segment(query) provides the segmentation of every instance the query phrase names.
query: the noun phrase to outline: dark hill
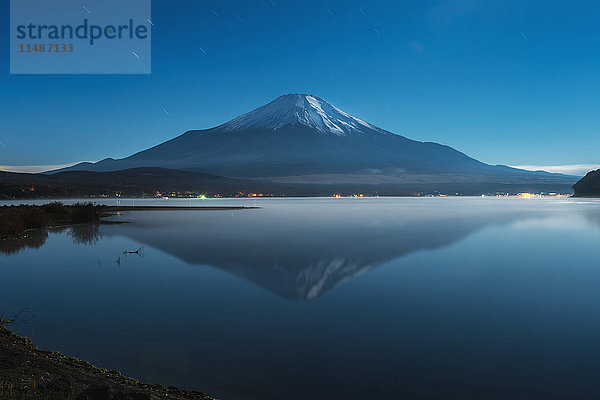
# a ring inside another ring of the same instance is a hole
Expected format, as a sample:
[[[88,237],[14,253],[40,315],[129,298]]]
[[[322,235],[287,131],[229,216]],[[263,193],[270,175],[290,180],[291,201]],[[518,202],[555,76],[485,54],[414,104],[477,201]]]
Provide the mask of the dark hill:
[[[31,174],[0,172],[0,199],[55,198],[103,196],[114,196],[131,197],[154,196],[157,192],[171,196],[173,192],[183,197],[205,194],[211,196],[219,195],[227,197],[248,195],[252,193],[279,196],[330,196],[334,194],[349,195],[356,194],[390,196],[408,196],[418,194],[446,194],[477,195],[490,193],[549,192],[554,191],[564,193],[570,192],[571,182],[558,183],[552,179],[517,183],[509,181],[488,182],[485,177],[461,176],[456,174],[454,182],[447,182],[446,175],[434,175],[422,176],[420,182],[412,182],[408,180],[399,183],[386,181],[366,183],[354,183],[352,175],[332,176],[339,181],[334,183],[316,184],[293,181],[282,183],[243,179],[235,179],[196,172],[159,168],[135,168],[109,172],[69,171],[52,174]]]
[[[119,195],[137,197],[143,195],[153,195],[157,192],[168,194],[172,192],[194,192],[215,195],[232,196],[241,191],[257,191],[264,190],[266,185],[262,183],[257,183],[195,172],[174,170],[159,168],[135,168],[126,170],[107,172],[73,171],[62,172],[50,175],[0,172],[0,198],[72,197],[77,197],[107,195],[112,196]]]
[[[573,187],[574,191],[574,195],[577,197],[600,197],[600,169],[598,170],[589,172],[588,174],[576,183]]]

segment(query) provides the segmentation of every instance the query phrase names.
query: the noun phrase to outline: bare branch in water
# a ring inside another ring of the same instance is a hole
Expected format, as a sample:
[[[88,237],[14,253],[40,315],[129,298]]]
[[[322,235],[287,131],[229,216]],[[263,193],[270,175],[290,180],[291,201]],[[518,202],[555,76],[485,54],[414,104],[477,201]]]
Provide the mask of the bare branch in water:
[[[125,255],[130,254],[136,254],[141,257],[141,253],[140,253],[143,248],[143,246],[134,251],[130,251],[126,250],[121,253]]]

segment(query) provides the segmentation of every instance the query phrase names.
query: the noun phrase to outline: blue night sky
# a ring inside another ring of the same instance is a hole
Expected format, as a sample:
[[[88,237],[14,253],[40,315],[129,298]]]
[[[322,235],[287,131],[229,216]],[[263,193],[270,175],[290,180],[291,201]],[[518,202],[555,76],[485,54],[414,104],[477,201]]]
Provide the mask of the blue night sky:
[[[287,93],[312,93],[372,124],[416,140],[433,141],[449,145],[487,163],[513,165],[600,164],[600,33],[599,29],[600,3],[593,1],[496,1],[472,0],[404,1],[304,0],[192,1],[152,0],[152,75],[9,75],[8,29],[0,30],[4,69],[0,77],[0,165],[40,165],[123,157],[179,135],[187,130],[213,127]],[[2,19],[8,27],[9,1],[3,1]]]

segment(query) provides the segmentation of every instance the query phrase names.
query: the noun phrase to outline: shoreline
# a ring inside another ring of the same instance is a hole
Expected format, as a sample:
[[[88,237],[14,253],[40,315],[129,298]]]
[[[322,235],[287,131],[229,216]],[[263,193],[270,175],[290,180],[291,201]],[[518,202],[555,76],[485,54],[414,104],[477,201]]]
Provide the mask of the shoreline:
[[[5,326],[12,322],[0,318],[0,398],[8,400],[26,400],[41,399],[45,400],[74,399],[100,399],[104,400],[123,399],[150,400],[158,399],[173,400],[216,400],[203,392],[183,390],[172,386],[166,387],[159,384],[148,384],[123,375],[117,371],[99,368],[88,362],[64,355],[58,352],[39,350],[30,339],[21,337]]]
[[[201,210],[210,211],[237,210],[254,209],[258,209],[261,207],[255,206],[188,206],[190,207],[182,206],[100,206],[104,211],[113,212],[138,211],[192,211],[190,210],[199,211],[203,211]]]
[[[256,209],[261,207],[243,206],[193,206],[187,207],[177,206],[173,207],[165,206],[119,206],[97,205],[90,203],[79,203],[68,205],[58,202],[52,202],[40,205],[6,205],[0,206],[0,240],[16,240],[25,238],[28,232],[37,229],[46,229],[56,227],[62,227],[86,224],[114,224],[115,222],[102,220],[119,212],[136,211],[216,211],[237,210]]]

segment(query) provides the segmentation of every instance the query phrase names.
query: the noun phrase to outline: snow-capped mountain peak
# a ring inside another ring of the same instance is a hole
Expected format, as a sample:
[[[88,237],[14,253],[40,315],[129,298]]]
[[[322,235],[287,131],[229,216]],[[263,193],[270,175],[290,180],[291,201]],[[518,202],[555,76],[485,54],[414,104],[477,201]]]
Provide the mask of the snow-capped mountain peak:
[[[269,103],[237,118],[219,127],[228,131],[236,131],[248,129],[270,129],[277,130],[287,126],[302,125],[312,128],[322,133],[342,136],[373,131],[384,133],[386,132],[343,111],[315,95],[303,94],[289,94],[280,97]]]

